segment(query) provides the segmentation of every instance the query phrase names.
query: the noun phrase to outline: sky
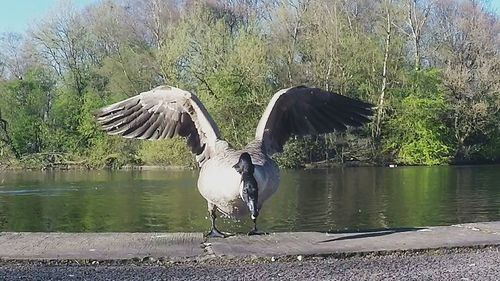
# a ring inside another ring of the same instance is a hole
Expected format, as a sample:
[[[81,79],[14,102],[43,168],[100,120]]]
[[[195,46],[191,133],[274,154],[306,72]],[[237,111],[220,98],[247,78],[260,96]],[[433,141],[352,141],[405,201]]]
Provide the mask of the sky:
[[[7,32],[17,32],[21,33],[27,30],[30,24],[32,24],[34,20],[41,19],[52,9],[58,6],[58,5],[61,0],[0,0],[0,33]],[[80,8],[99,0],[71,0],[75,5]],[[500,14],[500,0],[485,0],[490,3],[497,13]]]
[[[500,15],[500,0],[486,0],[486,2],[489,2],[491,6],[494,10],[496,13],[496,14]]]
[[[50,10],[55,9],[60,4],[61,0],[0,0],[0,33],[7,32],[17,32],[21,33],[27,30],[30,24],[32,24],[34,20],[38,20],[44,18]],[[73,0],[74,5],[80,8],[99,0]]]

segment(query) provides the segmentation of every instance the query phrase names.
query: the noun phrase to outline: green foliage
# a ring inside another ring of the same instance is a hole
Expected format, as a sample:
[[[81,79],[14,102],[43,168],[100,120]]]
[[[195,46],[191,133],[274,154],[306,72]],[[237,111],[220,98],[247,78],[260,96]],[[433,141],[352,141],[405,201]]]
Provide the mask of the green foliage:
[[[50,121],[52,128],[54,128],[56,140],[51,144],[53,145],[49,148],[54,151],[75,152],[80,151],[84,147],[84,143],[80,143],[81,139],[78,129],[80,125],[82,110],[82,100],[73,89],[64,87],[66,88],[61,88],[56,92],[55,99],[52,110],[52,115]]]
[[[158,141],[148,141],[144,142],[138,152],[139,157],[146,163],[152,165],[167,165],[191,167],[196,167],[196,164],[193,157],[192,157],[191,153],[187,147],[184,139],[176,138],[174,139]]]
[[[3,88],[2,95],[3,102],[1,109],[9,126],[9,131],[13,146],[18,153],[22,154],[37,153],[42,151],[45,146],[47,136],[43,133],[46,131],[47,109],[52,94],[54,83],[50,76],[42,69],[37,68],[30,70],[23,79],[15,80],[6,83]]]
[[[325,138],[319,137],[318,138],[312,137],[296,137],[288,141],[284,147],[283,152],[274,157],[279,166],[283,167],[292,168],[296,168],[303,167],[305,163],[309,163],[324,159],[324,153],[329,153],[333,156],[332,150],[331,143],[325,142]]]
[[[143,162],[137,155],[137,150],[140,144],[136,141],[116,137],[112,137],[101,135],[100,137],[96,137],[91,140],[89,153],[88,157],[90,165],[94,167],[119,168],[127,164],[138,165],[144,164]]]
[[[488,136],[488,141],[483,145],[479,151],[479,155],[484,159],[488,161],[500,161],[500,128],[497,128],[492,134]]]
[[[302,139],[295,139],[288,141],[284,148],[284,151],[273,158],[278,164],[279,166],[289,168],[297,168],[302,167],[302,164],[305,163],[308,157],[306,142]]]
[[[111,93],[121,93],[121,97],[130,96],[148,90],[153,86],[155,76],[155,66],[151,63],[154,59],[153,55],[147,50],[135,48],[131,46],[123,46],[116,53],[104,58],[102,65],[97,71],[98,74],[107,79],[106,89]]]
[[[394,115],[387,124],[390,134],[387,135],[385,141],[385,148],[396,153],[395,161],[399,163],[413,165],[433,165],[444,164],[448,162],[452,150],[449,142],[447,142],[449,138],[446,125],[443,121],[443,115],[447,110],[440,84],[439,72],[434,70],[415,72],[410,79],[408,88],[401,89],[405,95],[395,109]]]

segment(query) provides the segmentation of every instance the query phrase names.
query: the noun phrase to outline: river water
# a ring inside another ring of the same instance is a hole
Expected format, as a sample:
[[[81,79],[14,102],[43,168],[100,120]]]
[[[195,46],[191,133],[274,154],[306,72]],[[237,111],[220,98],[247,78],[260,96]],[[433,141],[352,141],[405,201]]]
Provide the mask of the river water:
[[[414,227],[483,221],[500,220],[500,165],[484,166],[403,167],[393,168],[371,167],[304,170],[282,170],[280,189],[264,206],[259,217],[259,228],[265,231],[347,231],[391,227]],[[208,231],[210,224],[207,216],[206,203],[196,189],[197,171],[66,171],[44,172],[9,172],[0,172],[0,231],[118,232],[189,232]],[[252,225],[249,217],[239,221],[220,219],[220,229],[229,232],[246,232]]]

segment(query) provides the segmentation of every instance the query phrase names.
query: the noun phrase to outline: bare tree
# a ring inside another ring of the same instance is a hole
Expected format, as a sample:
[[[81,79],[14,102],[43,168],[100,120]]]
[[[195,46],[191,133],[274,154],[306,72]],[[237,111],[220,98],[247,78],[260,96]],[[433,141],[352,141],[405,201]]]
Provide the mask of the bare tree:
[[[127,0],[123,0],[123,6],[127,12],[128,25],[131,25],[137,36],[142,36],[145,41],[159,50],[161,49],[168,34],[173,28],[179,20],[182,7],[182,2],[174,0],[143,0],[137,1]]]
[[[302,76],[296,73],[296,66],[301,63],[303,54],[299,51],[302,40],[302,35],[305,29],[305,19],[311,0],[301,0],[297,1],[289,0],[287,1],[281,1],[277,6],[273,12],[272,20],[270,24],[272,29],[269,31],[272,35],[271,40],[273,45],[281,47],[272,49],[273,54],[277,59],[276,64],[279,75],[278,79],[283,86],[291,86],[303,82]]]
[[[16,79],[23,76],[28,68],[33,64],[30,58],[29,53],[26,47],[25,41],[21,34],[15,33],[4,33],[0,35],[0,52],[2,59],[1,66],[3,69],[3,75],[8,79]]]
[[[498,94],[500,90],[500,59],[498,51],[500,47],[500,24],[498,17],[483,9],[477,1],[471,0],[460,2],[452,2],[441,0],[436,2],[436,10],[433,16],[433,27],[436,37],[434,38],[436,53],[434,59],[437,65],[443,68],[444,85],[449,98],[451,111],[450,122],[453,130],[457,148],[456,149],[455,159],[460,160],[468,159],[479,150],[482,143],[497,128],[500,106],[498,102]]]
[[[425,26],[431,10],[434,0],[425,0],[421,1],[415,0],[407,0],[405,4],[406,14],[406,28],[399,26],[395,24],[399,29],[401,31],[412,40],[413,50],[414,69],[417,71],[420,69],[421,51],[421,45],[422,33]]]
[[[36,29],[31,32],[31,37],[42,60],[45,64],[51,67],[61,76],[66,70],[71,74],[74,88],[80,97],[82,95],[85,85],[85,77],[89,59],[88,36],[87,28],[83,23],[81,15],[76,12],[74,8],[64,1],[57,13],[46,19]]]
[[[382,80],[380,93],[377,106],[377,110],[376,119],[374,123],[373,130],[373,137],[376,142],[379,141],[381,134],[381,125],[384,113],[386,89],[387,87],[387,73],[389,56],[391,44],[392,26],[392,16],[390,7],[392,0],[385,0],[384,2],[385,18],[386,22],[385,27],[385,35],[384,56],[382,70]]]
[[[420,52],[420,44],[422,35],[422,31],[425,24],[427,20],[432,5],[432,1],[427,3],[423,10],[420,14],[421,14],[419,19],[419,10],[417,6],[417,0],[409,0],[408,6],[408,23],[410,27],[411,31],[411,35],[413,40],[414,50],[414,66],[417,71],[420,69],[420,61],[421,57]]]

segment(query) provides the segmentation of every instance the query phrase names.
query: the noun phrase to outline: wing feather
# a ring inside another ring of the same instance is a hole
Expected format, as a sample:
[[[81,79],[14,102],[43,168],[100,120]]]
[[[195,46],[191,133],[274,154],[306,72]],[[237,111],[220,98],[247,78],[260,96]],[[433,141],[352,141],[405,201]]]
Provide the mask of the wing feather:
[[[193,153],[199,154],[206,153],[202,159],[209,159],[210,149],[215,147],[215,143],[220,137],[219,129],[199,99],[194,95],[186,91],[171,86],[160,86],[149,91],[97,110],[94,115],[104,131],[111,135],[120,135],[127,138],[146,139],[152,140],[170,138],[177,136],[186,137],[188,145]],[[207,152],[206,148],[210,148]]]
[[[310,88],[301,86],[299,87],[285,89],[278,91],[272,98],[259,122],[256,132],[256,139],[261,141],[264,148],[269,155],[282,151],[284,145],[291,135],[315,135],[337,131],[344,131],[349,126],[359,127],[368,122],[373,114],[373,107],[371,104],[330,92],[324,91],[317,88]]]

